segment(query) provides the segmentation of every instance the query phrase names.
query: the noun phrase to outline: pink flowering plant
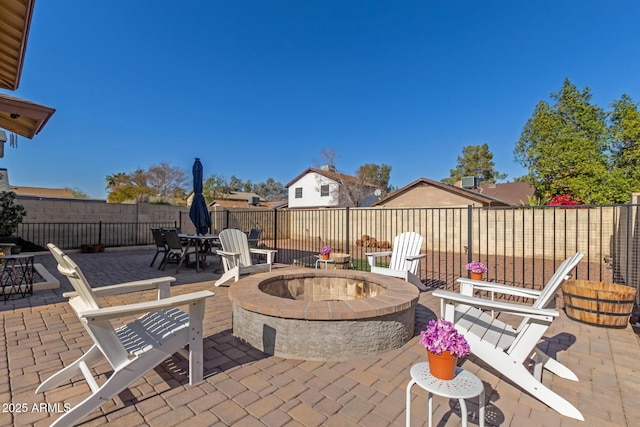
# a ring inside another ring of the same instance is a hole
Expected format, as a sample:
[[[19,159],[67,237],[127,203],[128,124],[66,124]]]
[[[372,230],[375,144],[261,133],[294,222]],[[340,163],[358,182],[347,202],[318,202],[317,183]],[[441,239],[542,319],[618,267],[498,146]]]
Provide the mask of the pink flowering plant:
[[[549,201],[548,206],[563,206],[580,205],[582,202],[575,200],[573,195],[569,193],[564,194],[556,195]]]
[[[448,351],[459,357],[464,357],[470,354],[470,347],[464,336],[457,331],[452,323],[443,319],[431,320],[425,330],[420,333],[421,337],[419,341],[427,350],[437,355],[441,355],[443,351]]]
[[[467,270],[473,273],[483,274],[487,272],[487,267],[482,263],[478,261],[472,261],[466,265],[466,270]]]
[[[331,253],[332,251],[331,247],[325,245],[320,249],[320,253],[323,255],[327,255]]]

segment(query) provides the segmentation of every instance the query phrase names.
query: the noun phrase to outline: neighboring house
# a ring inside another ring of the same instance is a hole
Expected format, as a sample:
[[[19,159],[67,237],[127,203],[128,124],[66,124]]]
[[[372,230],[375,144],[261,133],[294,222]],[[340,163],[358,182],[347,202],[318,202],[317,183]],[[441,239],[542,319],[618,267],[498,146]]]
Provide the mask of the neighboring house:
[[[207,205],[210,207],[215,207],[217,206],[227,208],[262,208],[269,207],[273,204],[268,202],[263,198],[255,193],[251,192],[229,191],[224,196],[212,201]],[[188,205],[190,206],[190,201],[188,201]]]
[[[415,181],[391,193],[373,205],[377,207],[458,207],[471,205],[476,207],[501,206],[509,206],[509,203],[486,195],[478,192],[425,178],[420,178]]]
[[[379,188],[371,183],[358,184],[358,178],[323,168],[308,168],[287,184],[285,186],[288,190],[288,208],[294,208],[331,207],[344,206],[346,202],[341,194],[340,187],[343,183],[354,187],[360,185],[364,191],[360,206],[370,206],[378,200],[377,193]]]
[[[46,188],[17,186],[9,185],[10,191],[15,192],[18,198],[23,197],[27,197],[34,198],[32,197],[53,198],[68,198],[72,199],[75,198],[73,193],[71,189]]]
[[[511,183],[501,183],[480,185],[472,190],[487,196],[504,201],[505,202],[512,206],[528,205],[529,196],[530,197],[534,196],[535,191],[534,187],[528,183],[524,182],[515,182]]]

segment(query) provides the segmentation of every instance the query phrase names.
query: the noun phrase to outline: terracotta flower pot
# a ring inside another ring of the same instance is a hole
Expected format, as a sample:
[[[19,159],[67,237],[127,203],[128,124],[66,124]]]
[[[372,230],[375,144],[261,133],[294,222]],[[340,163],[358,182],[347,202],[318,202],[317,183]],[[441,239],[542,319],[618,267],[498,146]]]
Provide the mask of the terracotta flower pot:
[[[448,351],[443,351],[441,355],[436,354],[428,351],[428,359],[430,371],[434,377],[444,380],[449,380],[454,379],[457,362],[457,356]]]
[[[324,260],[328,260],[329,259],[329,255],[331,254],[321,254],[322,259]]]
[[[482,280],[483,278],[483,273],[480,273],[470,272],[471,279],[476,280]]]

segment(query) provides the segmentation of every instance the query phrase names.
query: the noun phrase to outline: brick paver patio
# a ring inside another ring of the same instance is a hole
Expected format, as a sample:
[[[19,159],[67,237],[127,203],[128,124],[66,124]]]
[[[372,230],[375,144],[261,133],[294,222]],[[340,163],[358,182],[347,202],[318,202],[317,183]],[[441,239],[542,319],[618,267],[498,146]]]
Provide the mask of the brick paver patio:
[[[208,300],[205,317],[205,382],[190,387],[185,375],[186,361],[179,356],[169,359],[84,420],[85,426],[174,426],[403,426],[405,414],[405,388],[409,379],[409,369],[415,363],[426,360],[425,349],[418,344],[417,332],[439,311],[439,302],[427,292],[421,294],[417,311],[416,336],[401,348],[381,355],[342,362],[313,362],[268,356],[240,342],[231,334],[231,307],[225,287],[213,288],[213,280],[219,276],[210,269],[200,273],[184,268],[176,275],[170,265],[164,273],[148,266],[154,252],[148,248],[124,251],[110,250],[97,254],[70,253],[94,287],[157,276],[172,275],[178,279],[171,291],[176,294],[205,289],[213,290],[217,295]],[[574,404],[584,414],[585,422],[576,421],[559,415],[471,357],[464,360],[462,366],[474,373],[484,382],[487,398],[486,426],[640,426],[640,377],[639,368],[640,346],[631,327],[620,330],[591,327],[571,321],[563,313],[552,326],[544,342],[548,352],[570,367],[581,378],[578,384],[546,373],[542,381]],[[35,390],[41,381],[76,359],[92,342],[61,294],[71,287],[57,272],[52,256],[44,254],[36,258],[61,280],[62,289],[39,292],[30,298],[10,300],[0,306],[0,324],[5,344],[0,348],[0,426],[45,426],[54,421],[66,404],[75,405],[89,392],[86,382],[80,379],[44,394],[35,395]],[[434,401],[434,426],[460,425],[458,402],[435,396]],[[426,425],[426,393],[415,386],[412,401],[412,426]],[[151,291],[126,298],[107,297],[105,305],[129,303],[155,297]],[[471,411],[470,424],[477,424],[477,402],[472,399],[467,404]],[[110,368],[106,362],[96,368],[102,379],[108,375]]]

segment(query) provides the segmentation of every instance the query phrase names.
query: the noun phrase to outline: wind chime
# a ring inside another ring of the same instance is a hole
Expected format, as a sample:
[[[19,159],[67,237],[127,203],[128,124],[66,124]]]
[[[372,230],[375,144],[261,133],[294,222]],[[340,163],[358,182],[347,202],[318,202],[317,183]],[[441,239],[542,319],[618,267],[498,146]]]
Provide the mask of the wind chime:
[[[4,158],[4,144],[6,143],[7,139],[6,132],[0,130],[0,158]],[[16,134],[10,133],[9,138],[9,142],[11,147],[13,148],[17,148],[18,146],[18,138]]]

